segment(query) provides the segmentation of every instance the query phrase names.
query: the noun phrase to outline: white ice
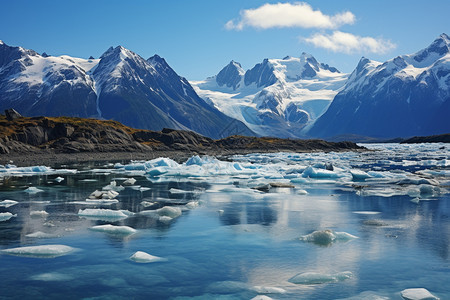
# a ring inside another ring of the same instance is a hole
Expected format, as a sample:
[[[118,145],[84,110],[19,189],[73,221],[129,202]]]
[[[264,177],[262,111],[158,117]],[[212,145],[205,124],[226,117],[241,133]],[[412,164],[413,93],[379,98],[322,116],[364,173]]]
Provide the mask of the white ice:
[[[133,234],[137,232],[134,228],[127,226],[117,226],[109,224],[105,224],[107,225],[100,225],[91,227],[90,229],[94,231],[104,232],[110,234],[125,235],[129,235]]]
[[[53,180],[59,183],[63,181],[65,179],[62,177],[58,177]]]
[[[127,211],[121,210],[101,209],[90,209],[89,208],[82,210],[81,208],[78,212],[78,215],[86,217],[96,218],[100,218],[100,219],[104,218],[109,219],[107,218],[116,219],[123,219],[128,217],[130,212],[127,213]]]
[[[30,214],[31,217],[40,218],[44,218],[48,216],[50,214],[45,211],[31,211]]]
[[[405,299],[408,300],[438,300],[439,298],[430,293],[427,289],[423,288],[409,288],[411,289],[406,289],[401,292],[401,296]]]
[[[329,245],[334,242],[340,241],[344,241],[343,242],[352,240],[357,238],[359,238],[355,236],[345,232],[337,232],[329,230],[323,230],[319,231],[315,231],[307,235],[301,236],[299,239],[306,242],[310,242],[318,245],[322,245],[324,246]]]
[[[353,277],[353,274],[349,271],[342,272],[333,274],[329,274],[310,272],[300,273],[289,279],[288,281],[295,284],[302,284],[306,285],[317,284],[332,283],[341,281],[346,280]]]
[[[26,192],[30,194],[34,194],[36,193],[43,192],[43,190],[41,189],[39,189],[35,187],[30,187],[24,190],[24,192]]]
[[[27,234],[24,236],[31,238],[53,238],[58,237],[57,235],[53,234],[46,233],[39,231],[33,233]]]
[[[0,213],[0,222],[2,221],[6,221],[12,218],[12,217],[16,217],[18,215],[14,214],[13,214],[9,212],[3,212],[5,213]]]
[[[143,263],[162,262],[167,261],[167,259],[151,255],[145,252],[141,251],[136,251],[130,258],[130,259],[138,263]]]
[[[5,199],[7,200],[0,201],[0,207],[4,207],[7,208],[11,206],[15,205],[19,202],[12,200],[11,200]]]
[[[130,186],[135,184],[136,180],[137,179],[131,178],[126,179],[122,184],[125,185],[130,185]]]
[[[26,256],[37,257],[48,258],[60,256],[68,254],[76,249],[69,246],[63,245],[42,245],[38,246],[31,246],[5,249],[0,252],[7,254],[21,256]]]

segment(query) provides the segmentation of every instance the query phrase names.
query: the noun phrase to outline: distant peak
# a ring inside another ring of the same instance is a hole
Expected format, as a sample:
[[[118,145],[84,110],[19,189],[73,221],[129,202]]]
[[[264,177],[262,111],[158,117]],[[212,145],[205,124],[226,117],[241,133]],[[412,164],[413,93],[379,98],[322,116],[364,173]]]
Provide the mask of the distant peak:
[[[0,41],[0,45],[3,45],[4,43],[1,39]]]
[[[116,56],[119,55],[121,59],[124,59],[128,57],[132,56],[133,53],[131,51],[120,45],[119,45],[114,48],[115,47],[110,47],[107,51],[100,56],[101,59],[109,56],[114,55]]]
[[[439,38],[445,40],[448,44],[450,40],[450,38],[446,33],[442,33],[439,37]]]
[[[418,62],[424,62],[430,55],[434,53],[441,57],[446,54],[450,52],[450,39],[448,35],[444,33],[437,38],[426,48],[418,52],[414,55],[414,59]]]
[[[230,65],[236,66],[237,67],[242,68],[241,64],[240,63],[233,60],[230,62]]]
[[[301,58],[307,59],[310,58],[314,58],[311,54],[304,52],[303,51],[300,57]]]
[[[45,58],[49,57],[49,55],[45,52],[44,52],[40,55]]]

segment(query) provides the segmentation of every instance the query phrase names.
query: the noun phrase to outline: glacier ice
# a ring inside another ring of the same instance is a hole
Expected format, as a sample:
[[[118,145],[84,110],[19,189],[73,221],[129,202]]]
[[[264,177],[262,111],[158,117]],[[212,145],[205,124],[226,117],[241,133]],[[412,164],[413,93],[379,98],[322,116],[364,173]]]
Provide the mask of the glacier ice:
[[[34,194],[36,193],[43,192],[43,190],[41,189],[39,189],[35,187],[29,187],[23,191],[26,192],[30,194]]]
[[[57,235],[53,234],[46,233],[39,231],[33,233],[27,234],[24,236],[31,238],[53,238],[58,237]]]
[[[136,179],[133,178],[129,178],[127,179],[121,184],[126,185],[127,185],[131,186],[135,184],[136,180]]]
[[[30,214],[31,217],[40,218],[44,218],[48,216],[50,214],[45,211],[31,211]]]
[[[0,213],[0,221],[6,221],[12,218],[12,217],[16,217],[18,215],[14,214],[13,214],[9,212],[3,212],[5,213]]]
[[[427,289],[423,288],[409,288],[411,289],[406,289],[402,291],[401,292],[401,296],[406,300],[439,300],[439,298],[430,293]]]
[[[167,259],[156,256],[154,256],[142,251],[136,251],[130,258],[130,259],[138,263],[143,263],[162,262],[167,261]]]
[[[25,256],[43,258],[51,258],[60,256],[68,254],[74,251],[75,249],[69,246],[63,245],[41,245],[39,246],[32,246],[13,248],[1,250],[2,253],[19,256]]]
[[[100,219],[122,219],[126,218],[132,214],[133,213],[123,210],[99,209],[90,209],[89,208],[82,210],[81,208],[78,212],[78,215],[85,217],[88,217]]]
[[[59,183],[63,181],[65,179],[63,177],[59,177],[59,176],[55,178],[54,181]]]
[[[94,231],[104,232],[109,234],[124,235],[129,235],[133,234],[137,232],[134,228],[127,226],[117,226],[109,224],[105,224],[107,225],[100,225],[91,227],[90,229]]]
[[[306,177],[315,178],[322,178],[326,179],[333,178],[338,178],[339,176],[339,174],[334,171],[330,171],[325,169],[317,169],[313,167],[309,166],[303,171],[302,176],[306,178]]]
[[[11,206],[15,205],[19,202],[12,200],[11,200],[5,199],[7,200],[0,201],[0,207],[4,207],[7,208]]]
[[[250,299],[253,300],[270,300],[274,299],[265,295],[258,295]]]
[[[179,207],[169,206],[165,206],[155,211],[159,216],[163,216],[173,218],[179,217],[182,213],[181,209]]]
[[[307,235],[302,236],[299,238],[301,241],[310,242],[318,245],[325,246],[329,245],[334,242],[339,241],[349,241],[357,238],[359,238],[355,236],[345,232],[337,232],[329,230],[322,230],[320,231],[315,231]]]
[[[316,284],[333,283],[341,281],[346,280],[353,277],[352,272],[348,271],[344,271],[346,272],[341,272],[333,274],[329,274],[310,272],[300,273],[292,277],[288,281],[295,284],[300,284],[307,285]]]

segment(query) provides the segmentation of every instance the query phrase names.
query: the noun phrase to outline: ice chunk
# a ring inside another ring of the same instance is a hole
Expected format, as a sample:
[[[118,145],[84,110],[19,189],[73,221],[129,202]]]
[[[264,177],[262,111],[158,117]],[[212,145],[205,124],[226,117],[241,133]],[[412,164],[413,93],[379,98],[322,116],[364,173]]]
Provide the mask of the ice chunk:
[[[295,194],[302,195],[306,195],[309,193],[307,191],[302,189],[299,189],[295,191],[297,193]]]
[[[0,221],[6,221],[13,217],[15,217],[18,215],[14,214],[13,214],[9,212],[4,212],[6,213],[0,213]]]
[[[401,292],[401,295],[404,299],[409,300],[439,300],[439,298],[430,293],[427,289],[423,288],[409,288],[411,289],[406,289]]]
[[[361,170],[358,170],[354,169],[356,170],[351,170],[350,172],[354,181],[365,181],[365,179],[372,177],[367,173]]]
[[[48,216],[50,214],[45,211],[31,211],[30,214],[31,217],[40,218],[44,218]]]
[[[323,169],[316,169],[310,166],[303,171],[302,176],[306,178],[306,177],[315,178],[319,178],[317,179],[324,178],[338,178],[339,176],[336,172]]]
[[[348,233],[344,232],[336,232],[329,230],[322,230],[320,231],[315,231],[310,234],[302,236],[299,239],[303,241],[310,242],[319,245],[323,246],[327,246],[336,241],[348,241],[354,239],[358,238],[357,237]]]
[[[185,206],[186,208],[191,209],[197,208],[199,205],[198,201],[192,201],[188,202]]]
[[[85,203],[89,205],[109,205],[114,204],[120,202],[116,199],[86,199],[86,201]],[[81,202],[76,202],[79,204],[84,204],[84,203],[80,201]]]
[[[125,185],[134,185],[136,181],[137,180],[133,178],[129,178],[127,179],[122,183]]]
[[[128,226],[117,226],[109,224],[105,225],[102,225],[94,226],[90,228],[91,230],[96,231],[104,232],[109,234],[124,235],[130,235],[136,233],[135,229]]]
[[[172,217],[166,216],[160,216],[158,220],[163,223],[167,223],[166,224],[170,223],[173,219]]]
[[[327,274],[311,272],[300,273],[289,279],[288,281],[295,284],[302,284],[307,285],[316,284],[333,283],[345,280],[353,277],[353,274],[349,271],[342,272],[333,274]]]
[[[273,298],[271,298],[265,295],[258,295],[250,299],[253,300],[273,300]]]
[[[69,246],[63,245],[42,245],[38,246],[33,246],[5,249],[0,252],[7,254],[21,256],[25,256],[43,258],[51,258],[60,256],[68,254],[76,249]]]
[[[125,213],[121,210],[100,209],[92,209],[86,208],[88,209],[81,210],[81,208],[78,212],[78,215],[86,217],[99,218],[105,218],[120,219],[127,218],[129,215]]]
[[[7,208],[11,206],[15,205],[19,202],[12,200],[7,200],[9,199],[1,201],[0,202],[0,207],[4,207]]]
[[[57,237],[57,235],[45,233],[40,231],[36,231],[38,232],[31,233],[26,235],[26,237],[33,238],[53,238]]]
[[[98,190],[95,191],[90,194],[89,199],[113,199],[119,195],[119,193],[111,189],[111,190],[98,191]]]
[[[25,190],[23,191],[31,194],[40,193],[38,192],[43,192],[43,190],[41,189],[39,189],[35,187],[30,187]]]
[[[165,167],[157,167],[147,170],[147,174],[153,177],[159,176],[167,173],[168,171],[169,170]]]
[[[370,215],[380,214],[380,212],[376,211],[353,211],[354,214]]]
[[[151,255],[145,252],[141,251],[136,251],[130,258],[130,259],[138,263],[143,263],[162,262],[167,261],[167,259]]]
[[[179,217],[182,213],[181,209],[179,207],[169,206],[165,206],[155,211],[158,215],[163,216],[168,216],[166,217],[174,218]]]
[[[53,180],[59,183],[63,181],[65,179],[62,177],[57,177]]]

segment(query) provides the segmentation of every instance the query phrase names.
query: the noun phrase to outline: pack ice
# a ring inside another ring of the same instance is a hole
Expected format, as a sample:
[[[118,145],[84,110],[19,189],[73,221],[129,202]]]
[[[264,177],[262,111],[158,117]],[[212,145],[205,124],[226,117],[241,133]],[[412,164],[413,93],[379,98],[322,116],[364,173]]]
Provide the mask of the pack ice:
[[[47,175],[66,174],[73,174],[77,172],[76,170],[68,169],[56,169],[56,170],[46,166],[38,166],[22,167],[18,167],[14,165],[8,164],[6,165],[0,165],[0,177],[9,176],[31,176],[43,174]]]
[[[2,253],[19,256],[25,256],[41,258],[51,258],[66,255],[75,250],[75,249],[69,246],[63,245],[42,245],[38,246],[31,246],[5,249],[1,251]]]
[[[162,262],[167,261],[167,259],[151,255],[145,252],[141,251],[136,251],[130,258],[130,259],[138,263],[143,263]]]
[[[342,281],[353,277],[353,274],[349,271],[342,272],[333,274],[327,274],[311,272],[307,272],[298,274],[288,280],[290,282],[296,284],[302,284],[306,285],[317,284],[332,283]]]

